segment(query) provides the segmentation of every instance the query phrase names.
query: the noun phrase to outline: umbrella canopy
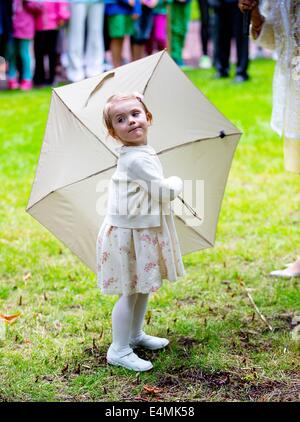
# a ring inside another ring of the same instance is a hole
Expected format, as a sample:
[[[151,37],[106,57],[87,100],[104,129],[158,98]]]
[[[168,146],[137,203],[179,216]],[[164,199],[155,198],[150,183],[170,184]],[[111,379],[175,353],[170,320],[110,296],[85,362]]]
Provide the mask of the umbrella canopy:
[[[120,67],[95,77],[54,89],[52,95],[49,115],[37,169],[27,209],[30,214],[66,245],[89,267],[96,273],[96,239],[105,214],[108,183],[116,168],[118,156],[116,148],[120,146],[115,140],[107,135],[102,122],[102,111],[107,100],[113,93],[137,91],[144,94],[144,100],[154,117],[153,124],[149,129],[148,142],[156,151],[161,161],[165,176],[177,175],[185,181],[182,199],[176,198],[174,202],[175,223],[183,255],[214,246],[217,223],[230,166],[241,132],[213,106],[211,102],[198,90],[173,61],[165,50],[156,54]]]

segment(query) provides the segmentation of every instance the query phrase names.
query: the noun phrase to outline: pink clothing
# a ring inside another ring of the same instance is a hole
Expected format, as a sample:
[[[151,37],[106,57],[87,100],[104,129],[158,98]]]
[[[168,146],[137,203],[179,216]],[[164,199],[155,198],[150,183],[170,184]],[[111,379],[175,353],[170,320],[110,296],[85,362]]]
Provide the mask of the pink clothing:
[[[166,48],[167,44],[167,15],[161,14],[156,14],[158,15],[154,15],[153,28],[152,36],[154,41],[155,41],[160,44],[159,45],[159,49],[163,49]]]
[[[62,21],[68,20],[70,16],[69,6],[67,2],[44,2],[43,5],[42,13],[36,16],[35,24],[35,28],[37,31],[50,30],[58,29]]]
[[[13,15],[12,19],[13,25],[13,37],[19,39],[28,39],[30,40],[34,38],[35,28],[34,20],[36,15],[41,12],[43,6],[39,3],[35,2],[19,0],[13,0]]]

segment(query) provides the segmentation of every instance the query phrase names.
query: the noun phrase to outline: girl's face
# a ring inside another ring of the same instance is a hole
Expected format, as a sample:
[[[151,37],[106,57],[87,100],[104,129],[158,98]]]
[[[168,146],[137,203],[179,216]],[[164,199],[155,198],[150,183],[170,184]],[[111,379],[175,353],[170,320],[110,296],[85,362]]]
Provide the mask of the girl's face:
[[[122,100],[112,105],[111,110],[111,114],[114,136],[127,146],[134,146],[147,144],[147,134],[150,123],[142,104],[138,100],[133,98],[133,99]]]

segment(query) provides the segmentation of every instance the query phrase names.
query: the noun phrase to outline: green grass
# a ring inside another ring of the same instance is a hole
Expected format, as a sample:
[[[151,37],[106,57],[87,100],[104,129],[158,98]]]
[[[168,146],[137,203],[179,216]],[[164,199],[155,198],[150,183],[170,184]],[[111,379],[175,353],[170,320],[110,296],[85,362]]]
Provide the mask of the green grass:
[[[299,400],[299,345],[293,343],[290,333],[292,316],[300,313],[299,280],[282,281],[269,279],[268,272],[295,258],[299,248],[299,176],[283,172],[282,141],[269,128],[271,109],[271,87],[274,62],[259,60],[251,63],[251,81],[241,85],[234,85],[231,80],[219,81],[212,78],[213,71],[187,71],[188,75],[216,106],[244,132],[235,155],[225,194],[214,248],[184,258],[188,276],[173,284],[166,282],[160,290],[152,296],[147,317],[146,332],[170,338],[170,347],[158,353],[141,352],[141,356],[151,358],[155,368],[149,373],[136,374],[120,368],[106,366],[105,355],[111,339],[110,316],[115,297],[102,296],[96,285],[95,276],[68,250],[24,211],[29,196],[41,145],[50,101],[50,89],[14,93],[0,92],[0,140],[0,312],[10,314],[21,311],[21,317],[6,327],[6,336],[0,342],[0,401],[77,401],[96,400],[105,401],[172,400],[221,401],[278,401]],[[257,306],[274,328],[272,333],[259,318],[248,300],[245,288],[249,288]],[[145,384],[160,388],[156,394],[146,393]]]

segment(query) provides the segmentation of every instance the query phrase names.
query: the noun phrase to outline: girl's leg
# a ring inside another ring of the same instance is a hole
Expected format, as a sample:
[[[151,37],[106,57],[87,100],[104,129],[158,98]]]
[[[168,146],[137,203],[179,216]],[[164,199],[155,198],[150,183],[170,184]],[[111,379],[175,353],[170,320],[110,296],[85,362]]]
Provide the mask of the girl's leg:
[[[153,336],[147,335],[142,331],[143,324],[148,302],[149,294],[137,294],[134,309],[132,322],[131,329],[131,334],[130,345],[133,347],[140,346],[151,350],[155,350],[160,349],[166,346],[169,342],[167,339]]]
[[[107,353],[107,359],[108,363],[137,371],[147,371],[153,367],[151,362],[141,359],[134,353],[129,345],[130,330],[132,325],[133,313],[137,297],[135,294],[128,296],[122,295],[114,306],[112,314],[112,327],[113,341]]]
[[[31,81],[32,80],[31,59],[30,52],[31,40],[23,39],[19,40],[20,46],[20,55],[22,63],[22,75],[21,80]]]
[[[112,346],[117,353],[123,354],[130,353],[131,351],[129,344],[130,328],[132,324],[133,314],[134,309],[137,296],[138,295],[134,294],[129,296],[122,295],[116,303],[113,309],[112,314],[112,335],[113,339]]]

